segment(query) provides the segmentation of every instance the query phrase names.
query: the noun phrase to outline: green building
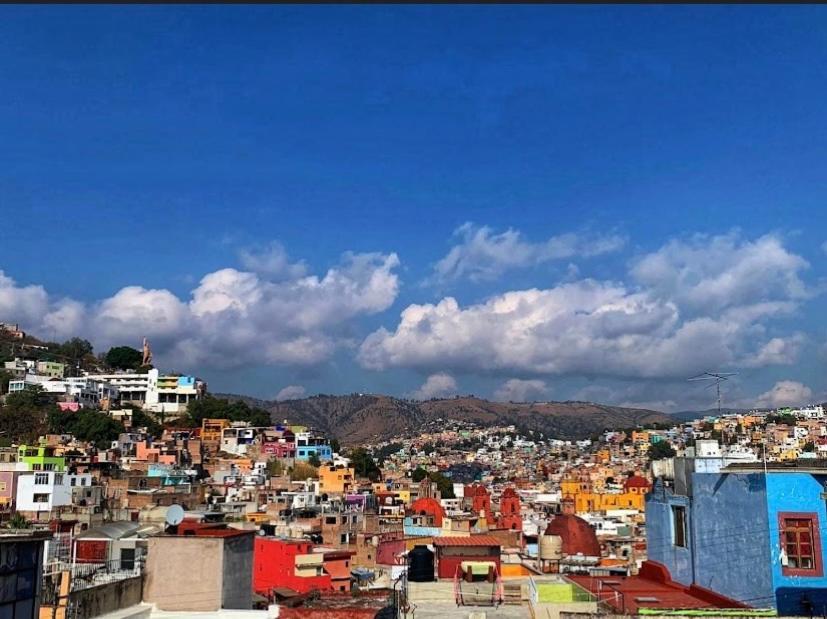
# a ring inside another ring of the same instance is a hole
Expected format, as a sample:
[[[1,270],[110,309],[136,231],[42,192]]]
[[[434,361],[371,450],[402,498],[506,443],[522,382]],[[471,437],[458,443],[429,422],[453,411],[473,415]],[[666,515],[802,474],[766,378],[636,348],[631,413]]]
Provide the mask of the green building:
[[[22,445],[18,447],[18,462],[23,462],[26,466],[28,471],[56,471],[60,472],[65,471],[65,458],[55,455],[55,449],[52,447]]]

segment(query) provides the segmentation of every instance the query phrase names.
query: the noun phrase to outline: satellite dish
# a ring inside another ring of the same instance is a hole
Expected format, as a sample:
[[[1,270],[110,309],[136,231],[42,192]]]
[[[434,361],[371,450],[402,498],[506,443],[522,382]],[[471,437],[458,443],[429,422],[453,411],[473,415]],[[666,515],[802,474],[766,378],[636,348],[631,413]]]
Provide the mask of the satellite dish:
[[[180,524],[184,518],[184,510],[182,506],[177,504],[173,504],[168,507],[166,514],[165,522],[169,526],[176,526]]]

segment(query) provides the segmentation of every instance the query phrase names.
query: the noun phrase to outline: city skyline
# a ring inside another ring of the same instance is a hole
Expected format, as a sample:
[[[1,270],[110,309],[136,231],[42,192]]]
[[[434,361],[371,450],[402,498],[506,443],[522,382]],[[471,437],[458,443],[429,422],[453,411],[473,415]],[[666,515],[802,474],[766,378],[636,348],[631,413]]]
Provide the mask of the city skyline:
[[[714,407],[714,394],[685,379],[704,371],[738,371],[725,392],[724,406],[774,406],[822,401],[827,395],[827,335],[821,319],[827,242],[820,154],[824,145],[824,18],[823,7],[129,7],[8,7],[0,32],[0,52],[17,60],[1,70],[3,144],[0,321],[14,322],[43,339],[89,338],[99,351],[149,338],[157,366],[203,376],[212,389],[268,398],[363,391],[422,398],[470,393],[503,400],[587,400],[668,410]]]

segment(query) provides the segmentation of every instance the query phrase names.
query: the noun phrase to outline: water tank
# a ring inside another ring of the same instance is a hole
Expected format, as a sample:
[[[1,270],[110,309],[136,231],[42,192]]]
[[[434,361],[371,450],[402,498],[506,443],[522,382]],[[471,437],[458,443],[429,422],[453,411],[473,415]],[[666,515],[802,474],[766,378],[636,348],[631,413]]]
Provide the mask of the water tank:
[[[409,552],[408,559],[408,580],[412,582],[432,582],[435,580],[434,575],[434,553],[424,545],[417,545]]]
[[[562,546],[562,537],[555,535],[542,535],[539,540],[539,557],[541,560],[554,561],[559,561],[563,559]]]

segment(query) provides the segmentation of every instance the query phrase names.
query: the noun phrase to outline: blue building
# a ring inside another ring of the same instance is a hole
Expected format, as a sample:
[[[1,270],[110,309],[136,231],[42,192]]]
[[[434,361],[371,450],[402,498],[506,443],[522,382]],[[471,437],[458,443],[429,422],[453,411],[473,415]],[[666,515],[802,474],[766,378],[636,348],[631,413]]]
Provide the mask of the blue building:
[[[821,529],[827,526],[827,509],[825,489],[827,465],[817,461],[767,465],[766,471],[762,463],[732,464],[716,472],[698,472],[693,458],[676,458],[672,475],[657,480],[646,502],[646,516],[648,559],[666,566],[674,580],[686,585],[697,585],[758,608],[776,608],[780,615],[827,615],[827,577],[825,573],[826,553],[821,541]]]
[[[296,459],[304,461],[310,459],[313,455],[317,456],[321,462],[332,460],[333,452],[328,439],[311,432],[300,432],[296,434]]]

